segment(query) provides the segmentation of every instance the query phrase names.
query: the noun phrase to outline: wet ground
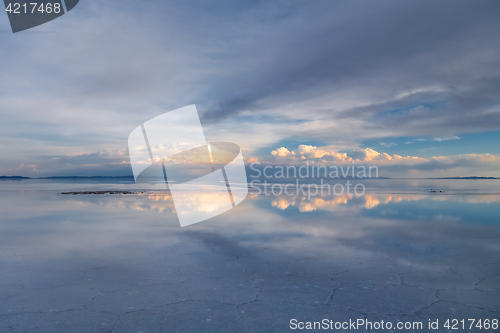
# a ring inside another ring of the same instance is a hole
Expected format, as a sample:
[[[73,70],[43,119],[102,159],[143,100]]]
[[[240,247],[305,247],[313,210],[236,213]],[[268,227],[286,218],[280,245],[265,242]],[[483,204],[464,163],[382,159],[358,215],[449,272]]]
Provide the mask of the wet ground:
[[[469,319],[481,320],[481,324],[500,318],[500,195],[489,186],[475,186],[459,190],[442,186],[443,193],[432,193],[424,186],[395,189],[389,186],[370,189],[364,196],[269,196],[253,194],[233,210],[211,220],[180,229],[169,194],[149,192],[128,194],[112,193],[77,195],[60,195],[60,190],[40,188],[17,190],[13,187],[0,191],[2,213],[0,228],[0,332],[289,332],[292,319],[297,323],[332,321],[332,325],[361,319],[375,323],[423,323],[423,329],[404,330],[411,332],[492,332],[496,330],[469,326]],[[447,319],[465,319],[465,329],[444,328]],[[398,329],[378,329],[361,326],[353,332],[390,332]],[[429,320],[439,322],[439,330],[427,330]]]

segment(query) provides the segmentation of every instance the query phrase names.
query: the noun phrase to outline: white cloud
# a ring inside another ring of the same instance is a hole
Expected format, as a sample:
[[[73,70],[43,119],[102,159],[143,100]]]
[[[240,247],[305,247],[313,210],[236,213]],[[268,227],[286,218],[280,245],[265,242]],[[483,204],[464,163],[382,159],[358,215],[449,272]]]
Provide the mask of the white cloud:
[[[317,165],[334,165],[367,164],[379,167],[383,176],[408,178],[416,176],[425,177],[465,177],[474,175],[500,177],[500,155],[488,154],[467,154],[448,156],[435,156],[427,158],[416,156],[403,156],[376,151],[370,148],[358,149],[343,153],[339,153],[332,146],[318,147],[307,145],[300,145],[293,151],[283,147],[273,150],[270,156],[257,160],[261,163],[275,165],[303,165],[313,162]]]

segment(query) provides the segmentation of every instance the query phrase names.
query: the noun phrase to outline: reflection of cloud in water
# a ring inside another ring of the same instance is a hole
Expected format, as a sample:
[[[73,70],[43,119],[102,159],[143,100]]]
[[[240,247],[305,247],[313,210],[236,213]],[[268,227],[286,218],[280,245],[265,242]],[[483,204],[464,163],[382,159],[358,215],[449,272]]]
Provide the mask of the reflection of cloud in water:
[[[272,206],[282,210],[285,210],[292,207],[296,207],[301,212],[311,212],[319,209],[324,210],[335,210],[335,208],[341,208],[350,207],[371,209],[377,206],[391,203],[396,203],[406,201],[432,200],[437,201],[448,201],[466,203],[489,203],[500,202],[500,195],[432,195],[378,194],[367,194],[363,196],[356,196],[344,194],[345,195],[334,197],[322,197],[312,198],[308,200],[305,196],[299,196],[281,197],[277,198],[272,201]]]
[[[306,200],[306,197],[296,197],[282,198],[272,201],[272,206],[276,207],[280,209],[284,210],[292,206],[296,206],[300,212],[310,212],[318,209],[335,206],[339,204],[346,204],[353,197],[349,195],[342,195],[344,196],[339,196],[331,200],[326,200],[322,198],[314,198],[310,200]]]
[[[314,197],[308,200],[305,196],[291,196],[269,197],[272,207],[282,210],[294,208],[303,213],[319,210],[328,211],[336,211],[350,209],[371,209],[391,203],[396,203],[425,200],[430,200],[438,202],[444,202],[467,203],[471,204],[500,202],[500,195],[431,195],[409,194],[368,194],[361,196],[345,195],[340,196],[320,197]],[[71,198],[75,203],[92,202],[102,207],[110,209],[130,209],[138,211],[154,211],[158,213],[177,214],[170,192],[146,192],[128,196],[99,196],[99,200],[95,197],[87,197]],[[182,205],[193,212],[206,213],[220,210],[224,204],[227,194],[223,192],[215,192],[203,194],[196,191],[186,191],[177,204]],[[256,200],[264,198],[262,195],[248,194],[248,200]]]
[[[227,205],[226,202],[228,199],[228,192],[213,192],[209,193],[195,192],[185,192],[176,196],[176,205],[182,206],[182,209],[186,211],[195,212],[211,213],[225,209]]]
[[[73,197],[65,202],[69,203],[73,203],[77,205],[82,203],[94,203],[100,207],[108,210],[123,209],[129,209],[137,211],[154,211],[158,213],[166,213],[170,214],[175,213],[175,208],[171,196],[168,192],[150,192],[146,193],[139,193],[136,195],[131,195],[116,197],[118,196],[87,196]]]
[[[72,196],[70,201],[76,204],[84,202],[94,202],[101,207],[108,209],[130,209],[138,211],[144,211],[149,210],[161,213],[175,214],[176,210],[170,192],[146,192],[135,195],[121,196],[81,196],[77,199]],[[204,193],[197,191],[185,191],[182,195],[178,196],[176,204],[180,205],[191,212],[208,213],[220,210],[225,207],[224,199],[227,199],[228,195],[227,192],[218,192]]]
[[[9,296],[3,315],[6,321],[13,317],[19,325],[30,321],[34,313],[40,313],[32,320],[39,328],[38,318],[45,318],[43,311],[54,308],[47,326],[52,328],[55,316],[101,324],[104,320],[93,315],[103,310],[121,315],[129,325],[136,322],[165,327],[165,314],[174,313],[173,322],[194,322],[197,328],[207,324],[205,316],[183,316],[191,313],[200,314],[208,305],[225,316],[238,306],[242,315],[251,314],[256,324],[270,326],[272,331],[281,331],[273,322],[274,312],[290,319],[299,311],[326,318],[347,308],[356,310],[345,314],[347,319],[369,312],[375,317],[395,313],[411,320],[429,317],[465,317],[473,311],[479,318],[491,318],[491,311],[498,310],[500,229],[497,225],[455,223],[445,215],[447,208],[460,216],[483,211],[493,197],[450,197],[447,203],[444,195],[380,195],[371,193],[364,197],[316,197],[311,200],[300,197],[272,197],[250,195],[250,199],[229,212],[205,222],[181,229],[174,215],[173,203],[168,192],[151,192],[140,195],[97,195],[65,196],[47,193],[0,192],[3,204],[0,236],[1,292]],[[423,214],[426,207],[431,208],[424,219],[409,219],[408,213]],[[497,220],[498,205],[491,204],[488,213]],[[383,216],[382,211],[399,210],[403,215]],[[330,210],[317,215],[300,213],[316,209]],[[199,204],[201,209],[212,209],[202,200],[191,205]],[[224,321],[224,326],[236,332],[241,330]],[[222,310],[211,304],[225,304]],[[467,205],[458,200],[480,203]],[[417,310],[422,312],[422,317],[414,317]],[[438,289],[441,302],[434,296]],[[449,310],[450,303],[459,310]],[[430,216],[438,216],[429,224]],[[119,322],[116,327],[127,327]]]

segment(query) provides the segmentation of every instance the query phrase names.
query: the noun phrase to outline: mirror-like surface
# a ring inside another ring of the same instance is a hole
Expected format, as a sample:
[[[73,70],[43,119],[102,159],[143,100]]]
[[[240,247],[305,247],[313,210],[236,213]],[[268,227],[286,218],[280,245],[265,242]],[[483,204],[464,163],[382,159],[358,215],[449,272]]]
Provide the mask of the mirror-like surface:
[[[237,207],[213,219],[180,229],[170,195],[164,192],[144,191],[126,195],[117,194],[60,195],[62,191],[72,190],[135,189],[132,184],[76,183],[60,183],[39,181],[0,182],[2,213],[0,227],[0,330],[19,332],[283,332],[290,331],[290,321],[353,320],[423,322],[425,333],[428,320],[500,318],[500,181],[438,180],[373,180],[366,182],[366,195],[318,196],[308,198],[299,194],[275,196],[258,195],[255,190]],[[217,210],[210,199],[210,206],[196,201],[192,207],[201,211]]]

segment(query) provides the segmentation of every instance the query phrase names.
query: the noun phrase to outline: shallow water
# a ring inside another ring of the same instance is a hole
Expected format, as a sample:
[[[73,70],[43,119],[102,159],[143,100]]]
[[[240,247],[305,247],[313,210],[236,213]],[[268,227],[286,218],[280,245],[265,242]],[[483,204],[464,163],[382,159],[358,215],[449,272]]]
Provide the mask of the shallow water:
[[[340,322],[352,320],[422,322],[425,331],[429,320],[439,320],[440,332],[447,332],[442,326],[447,319],[500,319],[500,180],[371,180],[365,182],[366,192],[363,196],[343,195],[261,195],[254,189],[243,203],[218,217],[181,229],[170,196],[166,193],[151,191],[134,195],[60,195],[64,190],[136,189],[131,183],[32,181],[0,182],[2,213],[0,227],[0,329],[24,332],[267,332],[290,332],[290,319],[306,322],[327,319]],[[452,330],[456,332],[485,331],[474,328]],[[196,209],[209,210],[215,208],[198,204]],[[357,332],[370,331],[369,327],[360,327]]]

